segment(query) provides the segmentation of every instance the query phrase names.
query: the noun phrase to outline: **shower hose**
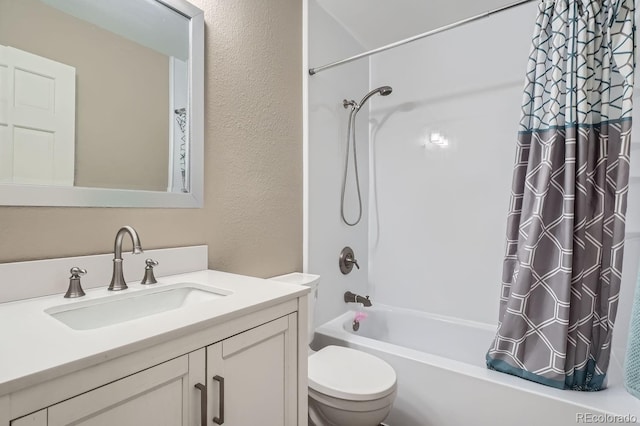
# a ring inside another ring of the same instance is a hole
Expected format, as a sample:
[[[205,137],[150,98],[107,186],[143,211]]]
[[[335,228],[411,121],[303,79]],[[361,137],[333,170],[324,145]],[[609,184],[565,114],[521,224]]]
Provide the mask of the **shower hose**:
[[[341,216],[344,223],[349,226],[355,226],[360,222],[362,215],[362,203],[359,179],[356,145],[355,120],[358,109],[351,104],[352,108],[349,117],[347,132],[347,146],[346,151],[344,172],[342,184],[341,199]],[[353,145],[353,155],[354,171],[357,191],[358,203],[358,216],[355,222],[349,222],[345,216],[344,205],[346,185],[347,176],[349,164],[349,157],[350,145]]]

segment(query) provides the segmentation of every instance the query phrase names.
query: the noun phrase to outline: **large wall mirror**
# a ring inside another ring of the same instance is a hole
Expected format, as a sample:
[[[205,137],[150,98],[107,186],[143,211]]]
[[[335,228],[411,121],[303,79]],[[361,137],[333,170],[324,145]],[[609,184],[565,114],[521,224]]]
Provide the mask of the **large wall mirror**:
[[[0,205],[46,206],[161,207],[201,207],[203,188],[204,21],[202,11],[183,0],[0,0]]]

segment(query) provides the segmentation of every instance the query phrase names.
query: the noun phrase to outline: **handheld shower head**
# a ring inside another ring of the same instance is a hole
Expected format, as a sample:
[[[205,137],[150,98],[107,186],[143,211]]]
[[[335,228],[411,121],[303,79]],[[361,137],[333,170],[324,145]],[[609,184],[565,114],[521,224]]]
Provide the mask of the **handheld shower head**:
[[[358,107],[362,107],[367,100],[371,97],[376,94],[380,94],[382,96],[387,96],[392,93],[392,88],[389,86],[383,86],[373,90],[366,94],[360,102]]]
[[[383,86],[378,89],[379,90],[381,95],[384,96],[386,96],[392,93],[393,90],[392,87],[388,86]]]
[[[392,87],[388,86],[382,86],[372,90],[364,96],[362,100],[358,103],[353,100],[350,101],[344,100],[343,103],[344,108],[348,108],[350,105],[356,112],[360,109],[369,98],[376,94],[380,94],[382,96],[387,96],[392,93]]]

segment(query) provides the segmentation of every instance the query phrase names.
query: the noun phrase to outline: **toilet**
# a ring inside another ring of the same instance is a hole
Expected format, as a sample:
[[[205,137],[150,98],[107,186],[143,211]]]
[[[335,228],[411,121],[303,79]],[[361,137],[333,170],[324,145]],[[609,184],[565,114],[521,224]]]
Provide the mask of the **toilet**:
[[[378,426],[387,416],[391,410],[396,394],[396,374],[392,367],[381,359],[365,352],[350,348],[332,345],[315,352],[309,349],[308,368],[309,426]],[[271,279],[311,287],[309,297],[308,321],[309,343],[313,339],[315,324],[314,318],[318,287],[320,276],[311,274],[294,273],[271,278]]]

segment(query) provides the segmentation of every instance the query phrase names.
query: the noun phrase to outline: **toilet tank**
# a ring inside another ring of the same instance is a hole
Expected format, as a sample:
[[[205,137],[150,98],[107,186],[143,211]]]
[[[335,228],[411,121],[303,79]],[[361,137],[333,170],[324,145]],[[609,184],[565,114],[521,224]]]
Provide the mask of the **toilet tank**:
[[[318,275],[295,272],[289,274],[273,277],[269,279],[272,280],[306,286],[310,287],[311,290],[308,296],[308,332],[309,344],[313,339],[315,327],[315,310],[318,293],[318,287],[320,276]]]

